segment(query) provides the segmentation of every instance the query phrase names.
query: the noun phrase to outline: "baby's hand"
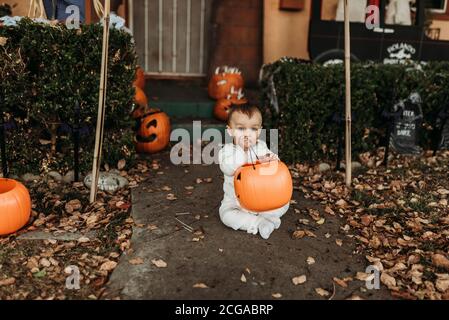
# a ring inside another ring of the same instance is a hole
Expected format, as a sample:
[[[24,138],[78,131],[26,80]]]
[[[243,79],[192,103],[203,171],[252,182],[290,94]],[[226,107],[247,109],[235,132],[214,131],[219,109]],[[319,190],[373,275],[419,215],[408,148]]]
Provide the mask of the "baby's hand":
[[[267,153],[267,154],[261,157],[259,157],[259,161],[263,163],[266,162],[272,161],[276,161],[279,160],[278,156],[276,154],[272,153]]]

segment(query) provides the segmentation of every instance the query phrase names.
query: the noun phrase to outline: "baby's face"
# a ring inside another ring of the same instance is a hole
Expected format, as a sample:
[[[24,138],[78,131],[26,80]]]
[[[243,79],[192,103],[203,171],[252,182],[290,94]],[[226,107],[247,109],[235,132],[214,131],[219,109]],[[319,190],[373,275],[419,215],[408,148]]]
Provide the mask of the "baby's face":
[[[260,135],[262,126],[262,117],[260,113],[256,113],[249,117],[246,114],[238,112],[233,113],[227,130],[230,136],[234,137],[234,143],[237,144],[245,150],[248,150],[250,146],[256,145],[257,140]]]

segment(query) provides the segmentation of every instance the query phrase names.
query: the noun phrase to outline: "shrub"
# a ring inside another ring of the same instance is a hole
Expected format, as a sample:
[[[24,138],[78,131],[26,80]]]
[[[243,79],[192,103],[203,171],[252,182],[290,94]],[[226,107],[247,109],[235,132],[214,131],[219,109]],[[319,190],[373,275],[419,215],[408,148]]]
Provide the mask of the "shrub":
[[[282,157],[291,162],[306,160],[326,160],[335,158],[337,133],[340,128],[331,118],[339,110],[344,115],[345,92],[344,69],[343,65],[324,66],[293,59],[284,58],[265,67],[262,83],[262,104],[264,111],[264,125],[268,128],[279,128],[279,149]],[[442,107],[447,107],[449,95],[449,62],[434,62],[424,65],[388,65],[368,63],[352,65],[352,110],[353,114],[352,131],[352,147],[355,158],[359,153],[372,150],[378,146],[384,144],[385,121],[381,116],[383,110],[388,110],[401,99],[405,99],[413,91],[419,92],[423,100],[424,124],[419,143],[425,148],[431,148],[430,127],[435,124],[436,116]],[[272,103],[272,90],[270,83],[274,84],[280,111],[278,114]]]
[[[81,29],[69,29],[63,24],[54,24],[38,23],[24,17],[14,26],[0,26],[0,36],[7,40],[0,48],[0,63],[7,61],[15,61],[15,65],[7,67],[13,71],[1,72],[0,98],[9,118],[14,118],[19,125],[24,127],[10,133],[8,143],[17,145],[21,136],[25,145],[34,142],[37,150],[16,150],[10,145],[8,156],[13,166],[22,162],[23,168],[28,168],[40,163],[40,167],[33,169],[47,170],[47,164],[60,162],[56,166],[63,167],[65,163],[70,167],[73,162],[70,155],[73,146],[70,134],[58,133],[58,151],[65,154],[54,154],[49,146],[38,142],[40,138],[45,140],[49,135],[55,137],[61,127],[73,127],[76,123],[75,105],[79,103],[79,121],[82,128],[92,131],[80,142],[83,149],[83,158],[88,161],[90,149],[93,149],[94,129],[96,125],[101,64],[102,39],[103,29],[99,24],[81,25]],[[109,151],[103,153],[106,162],[111,161],[107,156],[114,154],[114,160],[121,152],[122,146],[118,146],[123,140],[119,133],[124,133],[128,136],[133,123],[129,116],[133,103],[134,90],[132,86],[136,68],[136,56],[135,47],[131,34],[111,28],[109,44],[108,76],[105,127],[105,146]],[[30,154],[18,161],[21,152]],[[127,156],[133,157],[133,149],[131,149]],[[118,150],[110,151],[115,145]]]

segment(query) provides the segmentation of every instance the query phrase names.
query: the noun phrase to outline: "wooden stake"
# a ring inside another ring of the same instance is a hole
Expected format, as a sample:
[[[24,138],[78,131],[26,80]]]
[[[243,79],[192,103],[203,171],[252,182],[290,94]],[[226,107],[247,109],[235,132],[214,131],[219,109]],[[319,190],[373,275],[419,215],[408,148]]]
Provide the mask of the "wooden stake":
[[[110,9],[110,0],[105,0],[105,5],[103,27],[103,36],[102,59],[100,81],[99,100],[97,117],[96,136],[94,153],[92,171],[92,183],[90,193],[90,203],[96,202],[96,198],[98,186],[98,178],[100,169],[103,138],[103,134],[105,114],[105,109],[107,86],[108,55],[109,33]]]
[[[346,97],[345,109],[346,117],[345,153],[346,155],[346,185],[349,187],[352,183],[352,176],[351,143],[351,81],[351,72],[350,65],[351,67],[350,54],[350,25],[348,0],[345,0],[344,10],[345,22],[345,63]]]

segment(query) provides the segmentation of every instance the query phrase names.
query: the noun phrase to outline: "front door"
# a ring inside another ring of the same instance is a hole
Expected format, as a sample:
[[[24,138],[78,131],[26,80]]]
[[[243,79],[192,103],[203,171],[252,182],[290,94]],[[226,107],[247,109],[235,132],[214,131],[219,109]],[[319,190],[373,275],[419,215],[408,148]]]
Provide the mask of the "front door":
[[[185,77],[205,76],[208,56],[208,34],[211,12],[212,0],[130,0],[128,5],[129,19],[129,26],[134,35],[139,60],[140,64],[148,75],[155,75],[169,77]]]

